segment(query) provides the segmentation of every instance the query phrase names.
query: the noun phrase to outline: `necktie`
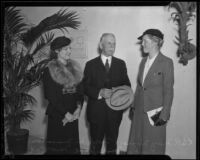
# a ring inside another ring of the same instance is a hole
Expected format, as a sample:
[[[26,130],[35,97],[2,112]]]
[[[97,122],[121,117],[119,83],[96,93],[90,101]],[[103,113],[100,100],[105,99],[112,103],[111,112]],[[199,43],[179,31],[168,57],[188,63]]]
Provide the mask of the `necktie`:
[[[109,72],[109,65],[108,60],[107,58],[105,65],[106,72]]]

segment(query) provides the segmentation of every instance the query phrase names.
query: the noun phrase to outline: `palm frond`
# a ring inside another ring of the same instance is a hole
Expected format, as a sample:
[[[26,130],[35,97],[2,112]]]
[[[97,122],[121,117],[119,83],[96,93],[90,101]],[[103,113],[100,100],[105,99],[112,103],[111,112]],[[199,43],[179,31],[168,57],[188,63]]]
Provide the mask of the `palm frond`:
[[[16,114],[8,114],[6,115],[4,120],[9,123],[10,122],[14,123],[18,122],[22,123],[20,122],[28,121],[32,120],[34,118],[34,114],[33,110],[17,110]]]
[[[31,105],[31,106],[36,104],[37,102],[35,98],[31,95],[27,93],[22,92],[20,95],[21,102],[21,106],[22,106],[26,107],[28,104]]]
[[[33,110],[23,110],[18,116],[19,121],[22,122],[29,121],[33,120],[34,116],[34,114]]]
[[[14,118],[14,114],[10,114],[12,113],[8,114],[10,113],[6,114],[4,117],[4,119],[5,125],[9,124],[9,126],[12,121],[13,123],[15,116]]]
[[[47,45],[49,45],[49,43],[53,40],[54,36],[54,33],[50,32],[51,33],[48,32],[43,35],[45,36],[41,36],[37,43],[36,47],[33,52],[32,55],[36,55],[35,54],[39,52],[37,51],[39,51]]]
[[[67,13],[67,9],[63,10],[60,10],[56,13],[51,16],[46,18],[40,22],[37,26],[30,28],[26,33],[22,34],[22,39],[26,47],[28,47],[32,45],[40,36],[41,35],[46,32],[54,29],[58,29],[63,30],[63,29],[67,31],[67,27],[71,28],[76,29],[79,27],[80,23],[77,19],[78,19],[78,16],[76,12],[74,11],[68,11]]]
[[[196,2],[187,2],[189,3],[189,7],[188,8],[189,12],[194,12],[195,11],[197,6]]]
[[[12,35],[13,36],[15,36],[20,33],[26,30],[27,26],[27,24],[23,22],[24,18],[20,13],[20,10],[19,10],[14,7],[9,7],[5,9],[5,29],[6,29],[10,32],[6,32],[4,33],[8,33]]]
[[[174,8],[180,13],[181,13],[183,8],[182,7],[181,2],[172,2],[169,4],[169,8]]]
[[[37,63],[37,65],[35,65],[28,70],[24,75],[23,81],[19,84],[22,91],[25,92],[26,92],[39,85],[41,80],[42,74],[44,70],[46,67],[46,66],[50,60],[51,59],[44,59],[46,60],[42,60],[42,61]]]
[[[4,103],[7,105],[12,107],[17,106],[18,108],[18,109],[26,107],[27,105],[31,105],[32,106],[36,104],[37,102],[35,98],[33,96],[28,94],[29,93],[15,93],[17,92],[14,93],[9,95],[5,97],[4,98]]]
[[[30,65],[34,63],[34,61],[32,55],[28,54],[27,53],[24,57],[24,55],[20,55],[20,58],[18,63],[16,67],[15,68],[15,72],[18,73],[17,76],[19,80],[23,78],[27,71],[27,69]]]

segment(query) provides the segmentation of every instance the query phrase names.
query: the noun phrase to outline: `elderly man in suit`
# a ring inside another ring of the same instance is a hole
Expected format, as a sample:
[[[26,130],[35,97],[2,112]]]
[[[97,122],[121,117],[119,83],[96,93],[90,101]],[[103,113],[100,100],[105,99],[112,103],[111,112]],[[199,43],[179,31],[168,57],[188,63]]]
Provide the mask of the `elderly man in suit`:
[[[169,121],[171,106],[172,106],[173,96],[174,74],[173,61],[161,53],[160,49],[163,43],[163,39],[164,35],[160,30],[156,29],[147,29],[138,39],[142,41],[143,51],[149,55],[143,58],[140,64],[134,101],[133,105],[130,111],[132,117],[132,121],[127,152],[127,154],[165,154],[166,138],[166,126],[168,119]],[[153,122],[153,115],[155,118]]]
[[[87,118],[90,125],[90,135],[91,139],[90,150],[90,154],[100,154],[104,137],[106,138],[106,154],[116,154],[118,133],[120,124],[122,119],[123,110],[118,110],[120,111],[113,110],[106,105],[105,99],[110,97],[112,93],[112,88],[124,85],[131,86],[127,73],[126,65],[124,61],[113,56],[115,49],[116,42],[114,34],[110,33],[104,33],[101,37],[99,45],[99,50],[100,56],[97,57],[87,62],[85,67],[84,74],[83,83],[85,87],[85,92],[88,97],[87,114]]]

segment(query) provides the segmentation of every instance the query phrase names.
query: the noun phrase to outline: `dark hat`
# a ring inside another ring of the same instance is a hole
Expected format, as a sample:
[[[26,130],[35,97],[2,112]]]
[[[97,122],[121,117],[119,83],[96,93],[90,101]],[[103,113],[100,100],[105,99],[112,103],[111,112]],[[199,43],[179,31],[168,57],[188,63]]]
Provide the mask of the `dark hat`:
[[[106,103],[111,109],[116,110],[122,110],[127,108],[132,104],[134,96],[132,89],[128,86],[122,86],[114,88],[110,97],[106,99]]]
[[[60,36],[62,37],[58,37],[56,38],[52,41],[50,46],[51,50],[55,50],[61,48],[70,44],[71,43],[71,39],[68,38],[64,36]]]
[[[160,30],[156,29],[149,29],[144,32],[143,33],[140,37],[137,38],[140,40],[142,40],[142,37],[147,34],[149,34],[157,37],[163,40],[164,35],[163,34]]]

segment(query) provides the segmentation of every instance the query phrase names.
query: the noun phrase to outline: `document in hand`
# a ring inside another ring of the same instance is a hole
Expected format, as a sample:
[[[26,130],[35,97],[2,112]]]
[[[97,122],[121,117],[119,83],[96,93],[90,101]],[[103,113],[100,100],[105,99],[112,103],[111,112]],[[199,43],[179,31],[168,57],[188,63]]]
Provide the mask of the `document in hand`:
[[[160,114],[163,107],[162,106],[160,107],[147,112],[148,117],[149,121],[152,126],[156,126],[154,125],[156,120],[158,119]]]

